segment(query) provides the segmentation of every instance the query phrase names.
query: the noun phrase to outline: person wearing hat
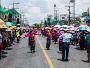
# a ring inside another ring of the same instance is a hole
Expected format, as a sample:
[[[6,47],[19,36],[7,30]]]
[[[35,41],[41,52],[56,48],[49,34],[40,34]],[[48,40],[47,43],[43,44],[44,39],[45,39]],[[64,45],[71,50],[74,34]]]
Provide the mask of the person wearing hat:
[[[88,60],[86,61],[90,62],[90,30],[89,30],[85,38],[86,39],[87,49],[87,54]]]
[[[68,61],[68,56],[69,56],[69,47],[71,47],[69,46],[70,45],[70,41],[72,37],[72,34],[69,33],[69,31],[64,31],[64,34],[61,35],[60,38],[64,39],[62,40],[62,58],[61,61]],[[66,54],[66,55],[65,55]],[[66,57],[65,57],[66,56]]]

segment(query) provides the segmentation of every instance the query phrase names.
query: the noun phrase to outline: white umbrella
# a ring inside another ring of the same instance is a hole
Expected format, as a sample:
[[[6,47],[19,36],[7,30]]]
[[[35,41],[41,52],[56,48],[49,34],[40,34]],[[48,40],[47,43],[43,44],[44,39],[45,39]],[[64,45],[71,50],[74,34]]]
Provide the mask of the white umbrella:
[[[49,27],[45,27],[45,29],[49,29]]]
[[[55,25],[54,27],[60,28],[60,25]]]

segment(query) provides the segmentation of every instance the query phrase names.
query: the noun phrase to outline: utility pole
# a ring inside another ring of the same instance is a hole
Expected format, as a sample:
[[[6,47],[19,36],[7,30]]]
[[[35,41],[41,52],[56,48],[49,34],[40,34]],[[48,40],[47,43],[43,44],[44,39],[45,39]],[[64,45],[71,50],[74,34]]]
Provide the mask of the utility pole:
[[[56,4],[54,4],[54,15],[55,17],[54,18],[56,19],[55,24],[57,24],[57,11]]]
[[[70,8],[73,6],[68,5],[70,6],[65,6],[69,8],[69,10],[68,8],[69,14],[68,24],[70,27],[70,19],[71,21],[70,16],[71,18],[70,13],[71,15]]]
[[[69,20],[68,24],[70,27],[70,6],[68,6],[69,8]]]
[[[73,16],[75,22],[75,0],[73,0]]]
[[[75,22],[75,0],[70,0],[71,3],[73,3],[73,19]]]
[[[19,2],[15,3],[14,0],[13,1],[13,9],[17,9],[19,8],[15,8],[15,4],[16,4],[20,4],[18,3]]]
[[[88,19],[89,17],[89,6],[88,8]]]
[[[60,19],[59,14],[59,9],[58,12],[58,25],[60,20],[59,17]]]

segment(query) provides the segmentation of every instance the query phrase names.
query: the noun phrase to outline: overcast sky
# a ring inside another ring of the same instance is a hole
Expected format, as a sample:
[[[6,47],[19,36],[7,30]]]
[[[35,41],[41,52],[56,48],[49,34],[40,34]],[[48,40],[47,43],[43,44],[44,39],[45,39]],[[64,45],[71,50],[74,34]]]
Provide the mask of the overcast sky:
[[[28,19],[30,25],[36,23],[40,23],[42,19],[43,21],[45,17],[46,18],[48,14],[52,14],[53,16],[54,12],[54,4],[56,4],[58,11],[59,9],[59,14],[68,14],[68,10],[67,12],[68,8],[64,6],[70,5],[69,4],[70,0],[15,0],[13,1],[17,3],[17,2],[21,3],[19,5],[15,5],[15,8],[18,8],[19,7],[18,11],[24,14],[25,16],[26,19],[27,17],[27,21]],[[80,15],[83,13],[81,12],[87,11],[87,8],[90,7],[90,0],[76,0],[76,14]],[[12,6],[13,0],[1,0],[2,6],[8,8],[8,7],[11,8]],[[73,11],[71,8],[71,13]],[[72,6],[72,3],[71,4]],[[23,13],[24,12],[26,13]]]

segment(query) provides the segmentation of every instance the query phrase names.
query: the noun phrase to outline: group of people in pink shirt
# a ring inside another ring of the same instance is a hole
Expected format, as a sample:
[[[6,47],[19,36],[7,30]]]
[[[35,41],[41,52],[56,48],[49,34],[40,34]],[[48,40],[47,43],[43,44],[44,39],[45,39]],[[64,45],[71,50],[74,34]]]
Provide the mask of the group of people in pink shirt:
[[[51,38],[52,40],[55,44],[58,42],[59,42],[59,52],[61,49],[62,39],[59,39],[59,37],[63,32],[60,31],[60,29],[54,28],[47,28],[49,29],[44,29],[45,34],[47,38],[46,47],[48,51],[50,48],[51,42]]]
[[[53,29],[55,28],[49,29],[51,28],[47,29],[44,29],[43,32],[44,30],[44,34],[47,38],[46,42],[46,46],[47,50],[50,50],[51,40],[52,39],[54,43],[55,41],[55,45],[58,41],[59,42],[61,46],[62,40],[60,39],[58,39],[61,34],[62,34],[59,29]],[[29,45],[31,53],[34,53],[35,51],[35,35],[37,35],[37,29],[35,27],[34,29],[30,29],[28,33],[25,34],[25,37],[29,37],[29,40],[28,38],[29,42],[28,40]],[[42,29],[40,30],[41,31],[42,31]],[[60,47],[59,50],[61,49]]]

